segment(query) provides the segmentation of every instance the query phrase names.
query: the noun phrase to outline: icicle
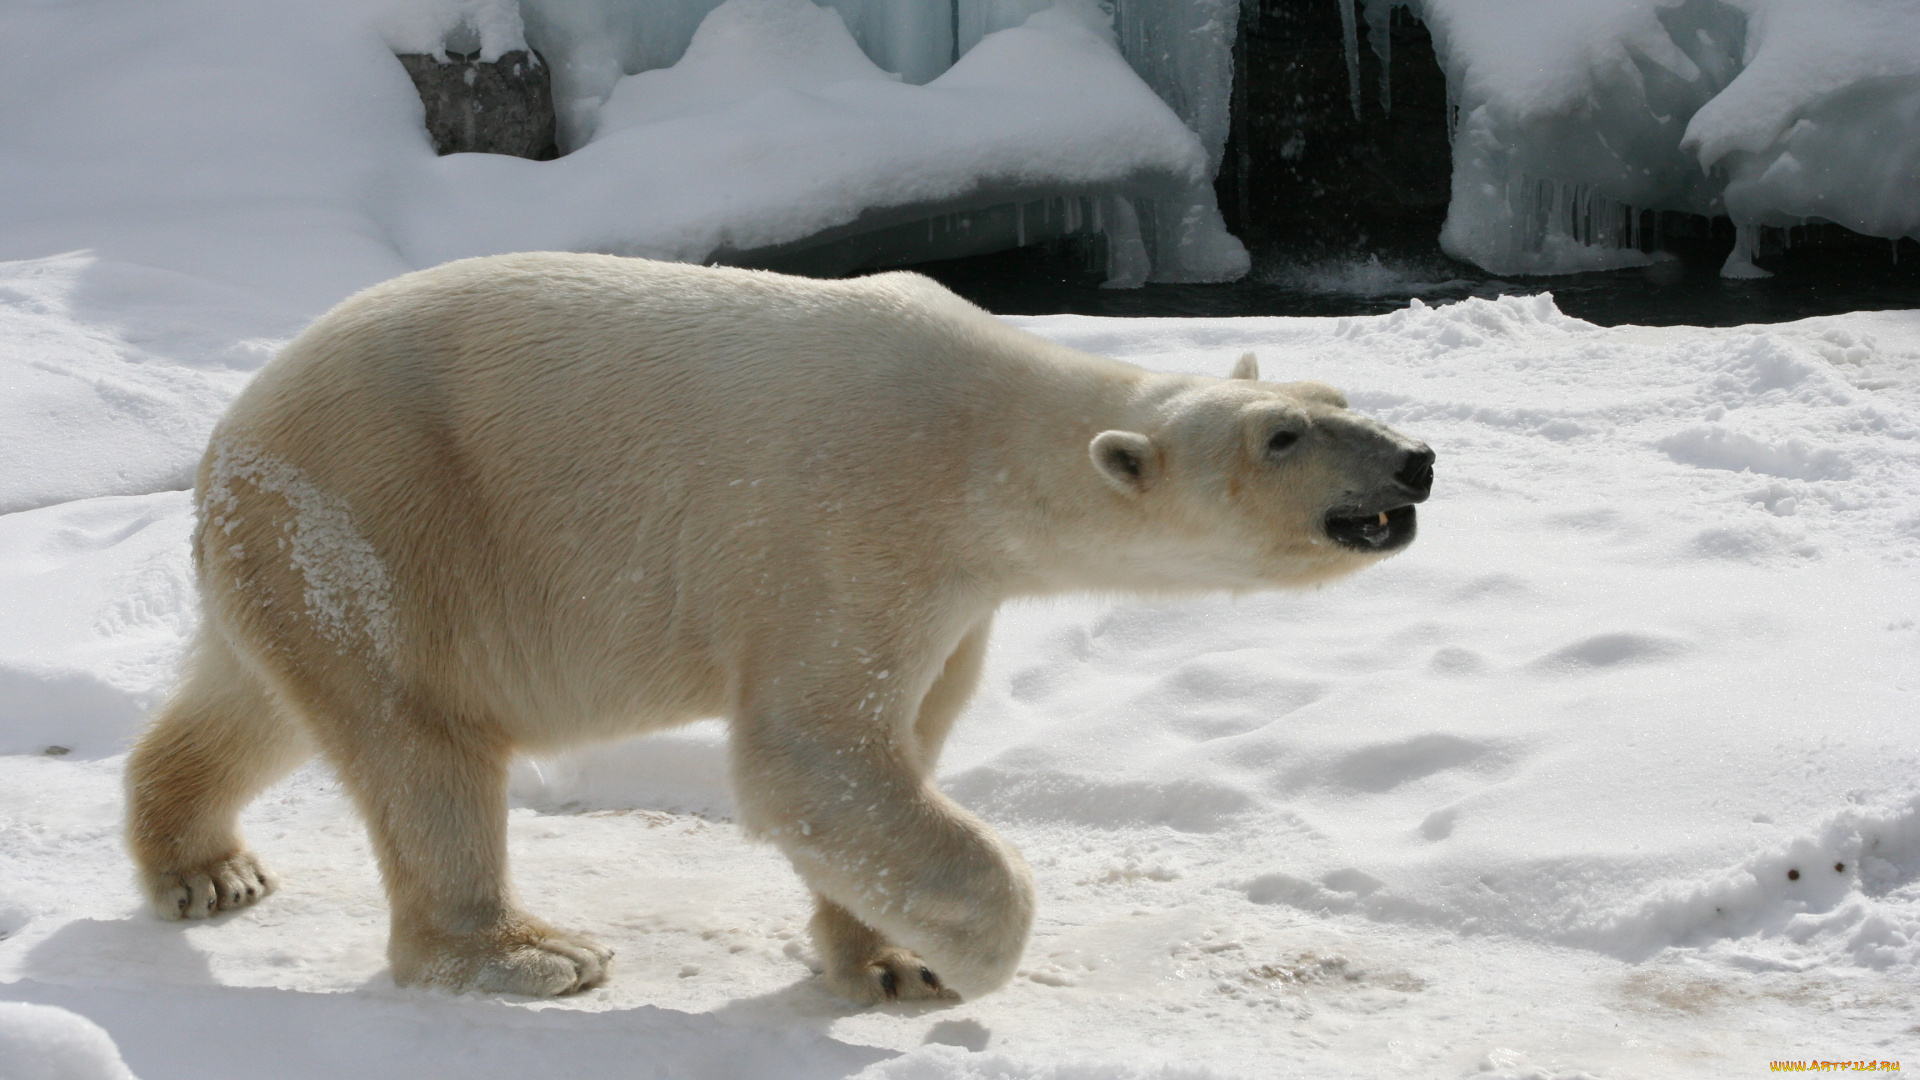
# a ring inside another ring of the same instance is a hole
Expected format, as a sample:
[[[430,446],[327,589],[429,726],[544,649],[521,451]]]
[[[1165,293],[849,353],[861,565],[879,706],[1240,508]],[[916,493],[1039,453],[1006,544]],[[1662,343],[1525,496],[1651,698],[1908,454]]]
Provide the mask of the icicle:
[[[1342,20],[1344,51],[1350,90],[1350,103],[1355,119],[1360,120],[1360,79],[1357,23],[1354,4],[1362,0],[1338,0]]]
[[[1735,244],[1720,272],[1720,277],[1736,279],[1756,279],[1772,277],[1770,272],[1753,264],[1752,260],[1759,247],[1760,226],[1736,223],[1736,239]]]
[[[1016,202],[1016,230],[1017,246],[1022,247],[1026,245],[1025,202]]]
[[[1602,250],[1637,250],[1644,236],[1635,207],[1616,201],[1590,185],[1522,177],[1508,188],[1508,200],[1518,228],[1514,238],[1517,253],[1540,256],[1570,244]]]
[[[1369,31],[1369,45],[1381,64],[1379,80],[1380,102],[1384,115],[1391,116],[1391,40],[1390,27],[1392,10],[1396,5],[1393,0],[1364,0],[1364,9]]]
[[[1122,196],[1111,196],[1111,230],[1107,234],[1107,280],[1102,284],[1102,288],[1136,288],[1144,284],[1151,270],[1151,262],[1147,253],[1137,212],[1129,200]]]

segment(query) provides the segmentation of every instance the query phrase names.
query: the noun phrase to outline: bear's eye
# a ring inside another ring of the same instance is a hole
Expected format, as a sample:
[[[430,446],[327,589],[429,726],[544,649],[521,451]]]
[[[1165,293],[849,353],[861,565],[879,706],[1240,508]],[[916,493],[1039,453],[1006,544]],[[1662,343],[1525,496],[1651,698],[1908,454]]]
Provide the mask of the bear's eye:
[[[1271,454],[1280,454],[1292,448],[1298,441],[1300,436],[1297,432],[1286,430],[1280,430],[1272,434],[1267,445],[1267,451]]]

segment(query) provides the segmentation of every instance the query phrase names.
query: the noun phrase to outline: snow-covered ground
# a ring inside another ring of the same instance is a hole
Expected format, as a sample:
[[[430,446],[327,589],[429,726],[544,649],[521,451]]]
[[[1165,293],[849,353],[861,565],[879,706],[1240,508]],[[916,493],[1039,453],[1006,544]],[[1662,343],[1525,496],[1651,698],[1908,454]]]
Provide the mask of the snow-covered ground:
[[[1190,320],[1016,319],[1035,333],[1158,368],[1221,373],[1249,347],[1269,377],[1318,377],[1348,387],[1356,406],[1432,443],[1440,478],[1413,548],[1366,574],[1310,592],[1176,601],[1078,600],[1012,608],[1002,618],[983,690],[949,746],[942,783],[1019,843],[1037,871],[1041,915],[1019,977],[1002,992],[951,1007],[848,1009],[811,979],[804,892],[776,852],[747,842],[730,821],[718,724],[519,768],[512,828],[515,875],[534,911],[595,933],[620,952],[608,986],[558,1003],[456,998],[394,989],[384,969],[385,908],[361,827],[329,776],[309,766],[247,812],[249,838],[287,881],[264,905],[202,925],[163,924],[140,911],[119,840],[121,746],[158,693],[193,614],[187,561],[188,495],[175,489],[213,412],[251,364],[244,348],[203,369],[146,359],[60,292],[74,259],[0,267],[0,354],[59,357],[101,389],[91,404],[67,395],[40,427],[8,427],[8,513],[0,516],[0,898],[0,998],[64,1007],[103,1026],[139,1078],[594,1075],[953,1078],[1434,1077],[1729,1077],[1765,1073],[1771,1060],[1920,1059],[1920,312],[1867,313],[1729,330],[1601,328],[1562,316],[1547,297],[1468,301],[1368,318]],[[45,1011],[0,1010],[0,1058],[23,1045],[91,1046],[84,1025]],[[129,318],[163,297],[149,281],[111,307]],[[152,376],[144,397],[111,389],[120,368]],[[14,416],[35,416],[24,379],[0,396]]]

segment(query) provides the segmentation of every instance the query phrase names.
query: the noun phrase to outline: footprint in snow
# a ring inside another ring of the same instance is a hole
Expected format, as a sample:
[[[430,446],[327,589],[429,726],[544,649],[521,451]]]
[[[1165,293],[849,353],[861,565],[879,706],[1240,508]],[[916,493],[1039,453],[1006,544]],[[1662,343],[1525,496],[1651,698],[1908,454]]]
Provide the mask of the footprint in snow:
[[[1531,667],[1544,673],[1565,674],[1589,672],[1630,665],[1667,660],[1681,655],[1691,647],[1685,642],[1653,635],[1624,632],[1617,632],[1591,636],[1563,647],[1534,661]]]

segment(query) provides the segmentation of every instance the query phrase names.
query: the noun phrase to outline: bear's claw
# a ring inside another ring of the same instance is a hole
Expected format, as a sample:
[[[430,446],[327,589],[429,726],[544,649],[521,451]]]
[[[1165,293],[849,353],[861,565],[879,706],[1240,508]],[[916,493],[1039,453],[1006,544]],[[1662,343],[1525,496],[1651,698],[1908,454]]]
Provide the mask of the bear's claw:
[[[913,1001],[922,1000],[959,1001],[958,995],[944,986],[936,974],[913,952],[897,947],[886,947],[859,969],[844,973],[828,973],[834,991],[858,1004],[870,1005],[888,1001]]]
[[[172,920],[206,918],[220,912],[249,906],[273,892],[278,882],[251,852],[242,851],[197,867],[155,873],[150,877],[149,892],[156,913],[163,919]]]

